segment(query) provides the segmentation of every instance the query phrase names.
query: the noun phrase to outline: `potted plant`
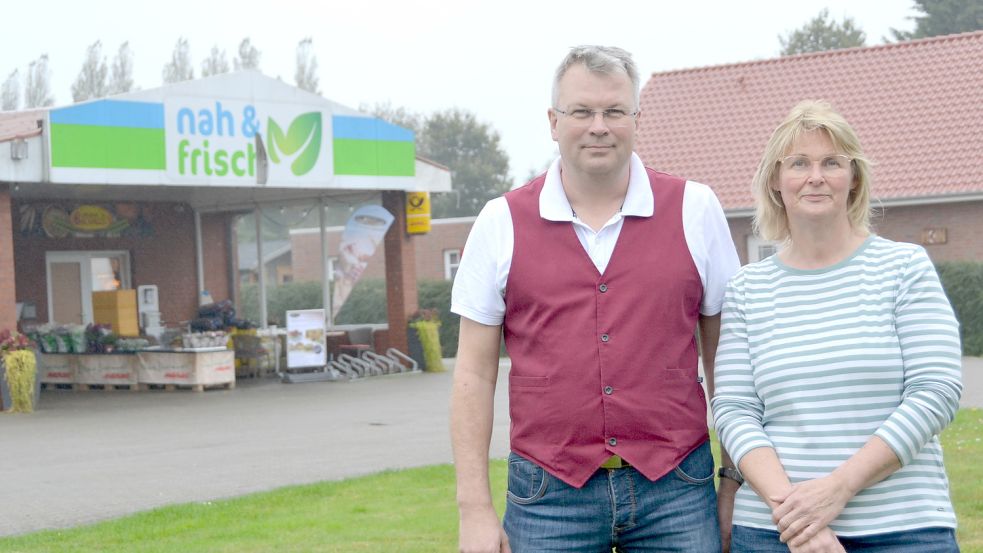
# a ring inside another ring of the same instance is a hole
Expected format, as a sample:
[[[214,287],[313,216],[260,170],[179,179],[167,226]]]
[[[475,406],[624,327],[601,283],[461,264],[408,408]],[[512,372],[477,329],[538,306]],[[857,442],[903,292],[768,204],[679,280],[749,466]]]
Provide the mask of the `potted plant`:
[[[435,309],[421,309],[413,314],[410,318],[409,326],[410,330],[408,338],[409,340],[410,356],[417,360],[428,372],[439,372],[444,371],[442,360],[439,330],[440,325],[439,312]],[[422,351],[420,357],[416,357],[414,338]]]
[[[33,343],[26,336],[15,331],[5,329],[0,331],[0,403],[3,409],[13,412],[31,413],[39,401],[40,391],[40,381],[37,377],[37,363]]]

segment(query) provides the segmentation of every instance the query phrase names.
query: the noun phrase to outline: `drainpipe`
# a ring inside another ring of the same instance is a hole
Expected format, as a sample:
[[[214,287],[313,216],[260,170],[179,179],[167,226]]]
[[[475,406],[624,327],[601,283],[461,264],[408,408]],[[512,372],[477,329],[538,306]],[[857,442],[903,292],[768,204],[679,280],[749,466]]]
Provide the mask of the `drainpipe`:
[[[262,219],[259,206],[255,206],[254,210],[257,256],[257,269],[259,292],[260,328],[266,329],[268,325],[266,286],[265,264],[263,258],[263,250],[261,230]]]
[[[193,210],[195,242],[195,250],[196,258],[198,298],[197,303],[199,306],[202,294],[205,289],[204,277],[203,254],[202,238],[201,215],[197,208]]]

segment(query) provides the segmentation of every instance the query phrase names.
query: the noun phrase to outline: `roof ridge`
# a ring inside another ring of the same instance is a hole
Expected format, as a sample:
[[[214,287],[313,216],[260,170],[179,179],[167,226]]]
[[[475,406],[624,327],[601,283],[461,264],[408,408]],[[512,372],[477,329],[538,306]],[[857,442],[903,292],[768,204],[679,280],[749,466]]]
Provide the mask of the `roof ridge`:
[[[908,48],[932,43],[974,39],[978,38],[983,39],[983,30],[935,36],[868,46],[861,46],[820,51],[761,59],[721,64],[652,72],[651,77],[704,72],[729,69],[745,66],[755,66],[796,60],[824,57],[834,57],[854,54],[861,52],[885,50],[897,48]]]

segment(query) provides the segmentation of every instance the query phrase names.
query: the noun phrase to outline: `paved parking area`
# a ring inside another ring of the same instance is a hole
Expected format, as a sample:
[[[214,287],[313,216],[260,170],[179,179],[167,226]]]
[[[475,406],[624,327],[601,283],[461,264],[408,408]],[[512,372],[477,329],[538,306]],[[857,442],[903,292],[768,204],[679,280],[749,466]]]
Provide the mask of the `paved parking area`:
[[[240,381],[235,390],[202,392],[43,392],[38,412],[32,415],[1,415],[0,425],[0,535],[18,534],[40,529],[70,527],[170,504],[224,498],[291,485],[356,476],[385,470],[452,462],[447,421],[451,372],[379,377],[344,383],[282,384],[275,380]],[[500,373],[491,456],[506,457],[508,428],[505,367]],[[966,387],[963,406],[983,407],[983,359],[967,358],[964,363]]]

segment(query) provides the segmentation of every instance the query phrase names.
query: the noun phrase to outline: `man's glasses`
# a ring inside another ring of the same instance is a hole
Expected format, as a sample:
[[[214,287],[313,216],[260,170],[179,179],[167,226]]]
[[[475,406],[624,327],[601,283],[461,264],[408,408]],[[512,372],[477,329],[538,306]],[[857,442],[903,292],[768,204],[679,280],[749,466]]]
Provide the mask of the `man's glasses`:
[[[838,154],[824,157],[820,160],[813,160],[804,155],[793,155],[782,158],[779,162],[783,171],[793,177],[807,177],[812,171],[813,163],[818,163],[822,175],[828,177],[836,177],[845,175],[851,167],[852,158],[842,154]]]
[[[580,126],[587,126],[592,124],[597,115],[601,115],[606,126],[613,127],[623,127],[630,126],[640,112],[638,110],[630,112],[623,109],[615,108],[611,108],[600,110],[596,110],[584,108],[578,108],[565,111],[555,107],[553,111],[569,118],[573,124]]]

